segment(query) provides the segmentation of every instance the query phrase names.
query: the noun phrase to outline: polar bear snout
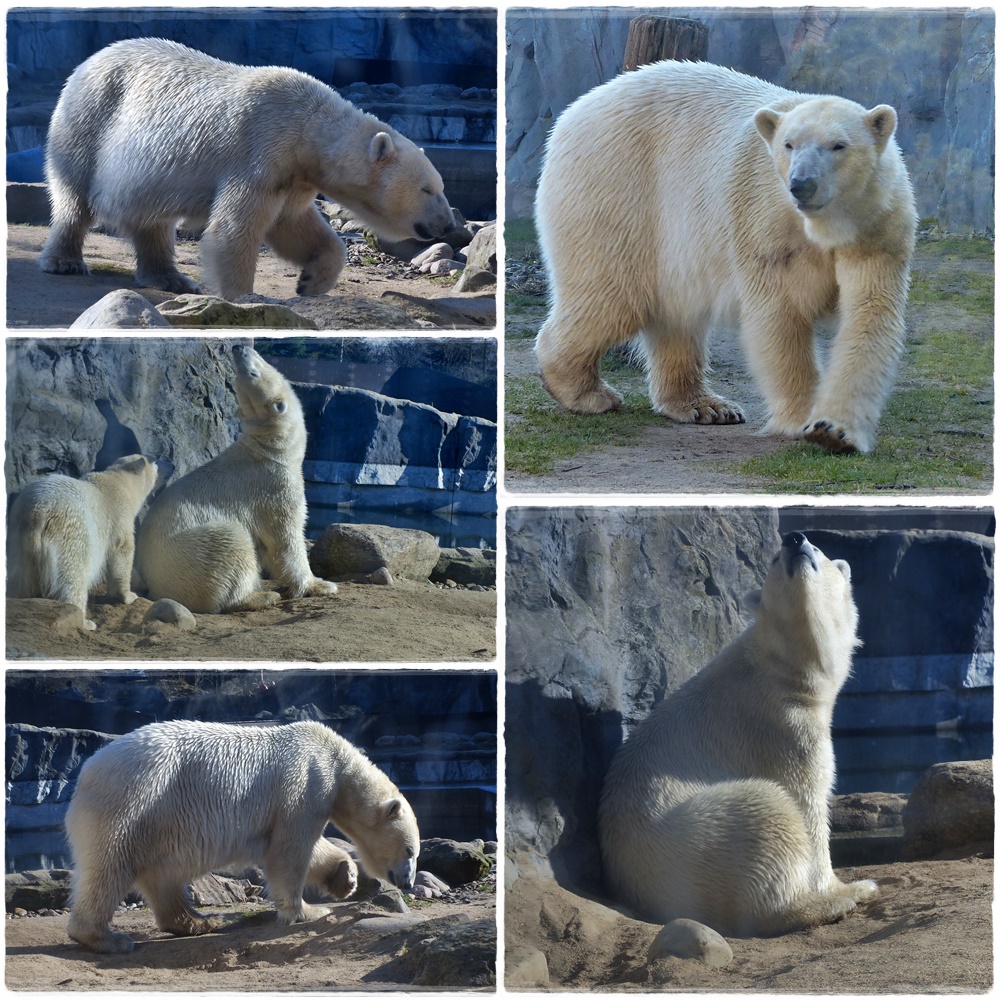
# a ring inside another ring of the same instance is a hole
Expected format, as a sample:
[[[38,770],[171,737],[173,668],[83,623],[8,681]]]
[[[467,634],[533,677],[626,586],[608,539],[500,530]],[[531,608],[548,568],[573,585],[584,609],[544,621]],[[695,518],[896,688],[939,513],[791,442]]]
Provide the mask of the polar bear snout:
[[[783,537],[781,550],[782,564],[788,576],[792,576],[799,567],[805,564],[810,565],[814,571],[818,571],[817,551],[802,532],[790,532]]]
[[[392,884],[403,891],[408,891],[413,889],[416,871],[416,858],[408,858],[393,868],[389,872],[389,878]]]
[[[436,196],[436,203],[423,220],[413,223],[413,230],[419,239],[427,241],[438,239],[455,226],[454,213],[443,193]]]
[[[790,192],[800,208],[809,208],[811,203],[815,196],[817,191],[817,182],[810,176],[794,176],[790,178],[789,185]]]

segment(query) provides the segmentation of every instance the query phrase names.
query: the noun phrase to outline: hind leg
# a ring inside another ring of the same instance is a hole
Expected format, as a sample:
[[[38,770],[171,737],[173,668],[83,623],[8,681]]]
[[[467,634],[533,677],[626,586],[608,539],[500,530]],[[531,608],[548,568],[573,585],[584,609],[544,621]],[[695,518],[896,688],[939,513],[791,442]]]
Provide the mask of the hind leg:
[[[742,423],[746,420],[739,407],[712,393],[705,383],[706,358],[705,343],[706,332],[688,332],[651,324],[647,324],[642,337],[648,372],[649,389],[653,410],[676,421],[706,424],[727,424]]]
[[[184,882],[169,874],[152,871],[143,873],[135,882],[154,913],[159,929],[180,936],[200,935],[217,929],[223,923],[219,916],[206,916],[193,909]]]
[[[275,835],[263,860],[263,867],[267,878],[268,892],[277,909],[279,921],[283,923],[303,922],[319,919],[331,913],[332,907],[305,903],[302,896],[307,874],[315,872],[314,863],[314,852],[320,850],[321,857],[325,852],[318,848],[318,839],[310,841],[308,837],[289,832],[286,836]]]
[[[301,211],[287,205],[266,236],[265,241],[278,256],[302,268],[295,293],[300,296],[314,296],[323,294],[333,288],[346,263],[347,256],[344,244],[311,199]]]
[[[539,330],[535,346],[544,387],[566,409],[580,413],[600,413],[619,409],[623,399],[614,389],[600,378],[599,369],[601,360],[610,348],[631,338],[639,325],[627,309],[619,308],[610,296],[599,301],[576,302],[563,306],[564,302],[571,299],[571,295],[561,294],[555,298],[549,317]]]
[[[776,935],[837,921],[855,910],[859,902],[873,898],[878,892],[878,884],[868,879],[848,884],[838,883],[836,887],[827,890],[805,893],[793,899],[789,905],[779,911],[762,916],[758,921],[757,932],[762,935]]]
[[[134,245],[137,259],[136,282],[139,286],[161,289],[178,294],[201,292],[200,286],[177,270],[175,260],[175,224],[173,219],[130,226],[130,236]]]
[[[57,177],[53,176],[48,179],[52,219],[51,228],[39,260],[39,265],[43,271],[56,274],[73,274],[86,275],[90,273],[83,259],[83,246],[85,237],[94,219],[85,192],[77,190]]]

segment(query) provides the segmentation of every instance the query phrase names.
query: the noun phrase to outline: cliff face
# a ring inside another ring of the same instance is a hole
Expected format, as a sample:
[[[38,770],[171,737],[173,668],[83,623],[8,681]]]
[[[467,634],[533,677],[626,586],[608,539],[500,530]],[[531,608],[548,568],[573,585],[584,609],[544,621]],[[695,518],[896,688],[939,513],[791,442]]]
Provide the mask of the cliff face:
[[[988,10],[853,11],[839,8],[715,12],[697,8],[669,8],[645,13],[695,17],[709,27],[708,60],[798,91],[838,94],[868,106],[889,103],[899,112],[898,138],[914,183],[920,217],[933,218],[948,232],[993,232],[994,67],[994,14]],[[522,219],[531,215],[545,137],[554,120],[574,98],[621,72],[629,23],[639,10],[517,12],[507,20],[507,215]]]

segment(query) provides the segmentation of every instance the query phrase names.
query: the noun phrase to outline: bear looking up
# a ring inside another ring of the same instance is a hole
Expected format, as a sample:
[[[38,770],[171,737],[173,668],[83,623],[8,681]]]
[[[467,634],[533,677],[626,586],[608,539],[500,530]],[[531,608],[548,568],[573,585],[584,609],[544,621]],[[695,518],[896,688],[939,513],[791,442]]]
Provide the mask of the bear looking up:
[[[747,361],[769,404],[767,431],[803,437],[832,451],[870,451],[901,353],[916,213],[910,181],[893,135],[897,115],[885,104],[869,110],[846,99],[797,94],[716,65],[666,61],[626,73],[582,96],[563,113],[550,135],[536,203],[539,238],[551,281],[551,313],[538,334],[536,349],[545,387],[567,409],[591,414],[619,408],[622,399],[599,377],[599,361],[610,347],[640,335],[654,411],[682,422],[742,423],[741,408],[713,394],[705,383],[708,332],[712,326],[739,323]],[[837,314],[840,325],[821,376],[813,327],[816,320]]]
[[[319,191],[344,206],[386,238],[433,240],[455,225],[440,176],[421,149],[314,78],[286,67],[237,67],[171,41],[153,38],[117,41],[89,58],[68,79],[51,120],[46,147],[46,174],[52,206],[52,230],[39,260],[42,270],[58,274],[88,274],[82,255],[85,233],[96,218],[121,230],[135,245],[138,284],[181,293],[201,290],[176,269],[174,255],[175,226],[180,218],[188,228],[205,227],[201,243],[205,285],[228,300],[252,292],[257,255],[262,243],[301,269],[296,295],[321,295],[333,287],[346,261],[345,246],[313,203]]]
[[[800,533],[786,534],[761,590],[747,596],[756,622],[698,673],[658,704],[616,753],[605,779],[599,813],[599,830],[607,887],[614,898],[634,908],[641,917],[661,924],[684,917],[705,923],[720,933],[745,936],[777,934],[836,920],[878,891],[874,881],[840,882],[830,861],[828,808],[835,775],[831,723],[835,698],[849,674],[856,638],[857,619],[847,562],[829,560]]]
[[[306,502],[302,466],[306,444],[306,430],[301,404],[286,379],[251,348],[238,345],[233,348],[236,393],[242,428],[241,437],[215,458],[179,479],[156,497],[139,529],[136,545],[136,570],[151,599],[171,598],[194,612],[209,613],[264,608],[279,601],[278,588],[291,597],[333,595],[337,585],[313,576],[305,544]],[[260,562],[269,576],[267,588],[260,581]]]
[[[280,921],[287,923],[319,919],[331,912],[330,907],[304,903],[301,892],[307,882],[339,897],[349,895],[357,885],[355,865],[347,854],[322,838],[328,820],[350,837],[366,872],[406,890],[412,887],[420,846],[419,831],[411,807],[388,777],[347,741],[321,723],[306,721],[271,728],[186,721],[149,724],[113,741],[84,763],[65,821],[75,868],[68,930],[71,937],[94,952],[130,952],[134,939],[109,929],[116,907],[132,886],[137,886],[154,912],[160,929],[179,935],[205,934],[221,923],[194,911],[185,893],[186,882],[225,864],[262,864]]]

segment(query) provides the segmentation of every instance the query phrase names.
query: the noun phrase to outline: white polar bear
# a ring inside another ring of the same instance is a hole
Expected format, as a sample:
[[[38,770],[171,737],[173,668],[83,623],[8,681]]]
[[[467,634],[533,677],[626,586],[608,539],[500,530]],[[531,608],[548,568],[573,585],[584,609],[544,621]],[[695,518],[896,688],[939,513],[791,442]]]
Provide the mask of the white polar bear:
[[[109,597],[130,605],[138,597],[130,588],[135,542],[135,519],[150,493],[172,473],[172,466],[137,454],[120,458],[102,471],[90,473],[78,480],[61,474],[51,474],[29,484],[17,496],[10,510],[7,544],[8,576],[8,597],[41,597],[72,604],[81,610],[83,628],[95,631],[97,623],[87,618],[87,594],[104,582]]]
[[[440,176],[420,148],[388,126],[358,109],[312,77],[284,67],[237,67],[163,38],[118,41],[85,60],[69,77],[51,120],[46,147],[46,171],[52,208],[52,230],[39,260],[42,270],[58,274],[88,274],[82,255],[85,233],[96,218],[121,230],[136,246],[138,284],[182,293],[201,290],[175,268],[174,231],[179,218],[190,228],[206,227],[201,242],[205,284],[228,300],[252,292],[257,255],[262,243],[301,269],[297,295],[320,295],[333,287],[347,259],[344,245],[315,206],[317,191],[331,197],[389,239],[435,240],[455,224]]]
[[[186,721],[149,724],[113,741],[84,763],[65,820],[75,868],[68,928],[69,936],[94,952],[130,952],[134,939],[109,929],[117,905],[134,884],[141,891],[162,930],[179,935],[203,934],[219,927],[220,921],[195,912],[184,891],[189,880],[226,864],[262,863],[279,919],[286,923],[319,919],[332,911],[330,907],[304,903],[301,893],[307,881],[338,897],[349,895],[357,885],[356,869],[348,854],[322,838],[327,822],[332,822],[353,841],[365,871],[404,889],[412,888],[420,846],[418,826],[411,807],[390,779],[345,739],[318,722],[300,722],[271,728]]]
[[[566,408],[590,414],[619,408],[622,399],[599,377],[599,362],[608,349],[639,334],[645,353],[653,409],[679,422],[743,423],[741,409],[712,393],[705,383],[708,332],[713,325],[740,322],[746,357],[771,409],[767,431],[803,437],[832,451],[870,451],[901,352],[916,215],[911,185],[895,139],[896,113],[884,104],[869,110],[842,98],[797,94],[716,65],[667,61],[624,74],[582,96],[562,114],[550,136],[537,196],[537,229],[551,280],[551,310],[535,344],[545,387]],[[820,377],[813,330],[815,320],[839,313],[839,327],[824,374]]]
[[[829,560],[800,533],[786,534],[761,590],[747,597],[757,616],[754,624],[699,672],[652,710],[615,755],[605,780],[599,812],[599,828],[606,883],[613,896],[647,919],[664,924],[678,918],[696,919],[721,933],[740,935],[778,934],[838,919],[878,891],[874,881],[843,884],[831,869],[828,808],[835,767],[830,725],[836,696],[849,674],[856,638],[857,616],[846,562]]]
[[[310,569],[304,534],[307,511],[302,466],[307,439],[301,404],[286,379],[250,347],[234,346],[235,387],[243,434],[222,453],[169,486],[154,500],[139,529],[136,547],[136,569],[150,599],[171,598],[197,613],[260,609],[276,603],[281,596],[274,588],[279,588],[291,597],[333,595],[337,590],[336,584],[315,577]],[[274,587],[266,590],[259,579],[261,563]]]

